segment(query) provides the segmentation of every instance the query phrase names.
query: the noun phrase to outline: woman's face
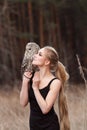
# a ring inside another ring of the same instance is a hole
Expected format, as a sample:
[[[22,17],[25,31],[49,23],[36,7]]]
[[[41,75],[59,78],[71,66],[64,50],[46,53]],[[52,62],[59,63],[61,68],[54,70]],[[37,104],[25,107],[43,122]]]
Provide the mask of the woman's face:
[[[39,50],[38,54],[36,54],[34,55],[32,64],[34,65],[41,66],[47,65],[49,61],[46,56],[46,52],[44,48],[43,48]]]

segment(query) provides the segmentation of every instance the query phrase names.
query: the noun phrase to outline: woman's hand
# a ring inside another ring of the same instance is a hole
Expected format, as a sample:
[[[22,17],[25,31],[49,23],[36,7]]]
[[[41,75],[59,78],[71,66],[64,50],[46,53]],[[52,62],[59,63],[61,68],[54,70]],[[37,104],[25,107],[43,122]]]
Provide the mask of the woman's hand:
[[[40,76],[39,72],[35,72],[33,79],[33,84],[32,85],[33,89],[39,89],[40,77]]]
[[[23,76],[23,80],[29,82],[32,76],[32,72],[30,72],[26,71],[28,72],[24,72]]]

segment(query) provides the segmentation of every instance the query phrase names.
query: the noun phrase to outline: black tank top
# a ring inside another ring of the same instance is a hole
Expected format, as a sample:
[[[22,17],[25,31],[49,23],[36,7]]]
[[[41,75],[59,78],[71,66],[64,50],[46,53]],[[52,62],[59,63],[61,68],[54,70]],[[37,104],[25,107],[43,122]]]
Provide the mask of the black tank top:
[[[30,84],[29,95],[30,109],[31,113],[33,114],[34,112],[34,115],[38,115],[39,116],[43,115],[43,114],[36,100],[32,87],[32,83],[30,83],[31,85]],[[47,86],[41,89],[39,89],[40,92],[43,98],[45,99],[48,93],[50,88],[50,84],[51,84],[53,80],[57,79],[58,78],[53,78],[48,84]],[[50,111],[49,110],[48,115],[54,113],[54,108],[52,107]]]
[[[53,105],[51,109],[47,114],[43,114],[38,104],[34,95],[34,93],[32,87],[32,82],[31,80],[31,85],[29,91],[29,95],[30,109],[30,118],[29,122],[30,130],[60,130],[59,122],[58,119],[57,115],[54,110],[54,109]],[[39,90],[43,98],[45,99],[48,93],[50,88],[50,84],[53,83],[51,82],[57,78],[53,78],[48,84],[46,87]]]

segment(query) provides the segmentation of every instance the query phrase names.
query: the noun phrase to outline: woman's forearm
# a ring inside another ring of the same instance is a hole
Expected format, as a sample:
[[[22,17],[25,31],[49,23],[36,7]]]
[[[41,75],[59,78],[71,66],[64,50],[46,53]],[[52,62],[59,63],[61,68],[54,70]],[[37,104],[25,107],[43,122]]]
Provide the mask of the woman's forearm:
[[[25,107],[28,103],[28,93],[29,85],[27,81],[23,80],[22,85],[21,91],[20,94],[20,104]]]
[[[39,72],[37,72],[34,74],[32,87],[34,92],[35,97],[40,108],[42,112],[42,113],[46,114],[48,111],[48,107],[46,106],[48,106],[46,101],[42,96],[39,91],[39,86],[40,80],[39,75],[40,77]]]
[[[29,84],[30,80],[32,76],[32,73],[27,71],[27,72],[24,73],[23,76],[22,86],[20,94],[20,103],[22,106],[26,106],[28,103],[28,99],[29,95],[28,97]]]

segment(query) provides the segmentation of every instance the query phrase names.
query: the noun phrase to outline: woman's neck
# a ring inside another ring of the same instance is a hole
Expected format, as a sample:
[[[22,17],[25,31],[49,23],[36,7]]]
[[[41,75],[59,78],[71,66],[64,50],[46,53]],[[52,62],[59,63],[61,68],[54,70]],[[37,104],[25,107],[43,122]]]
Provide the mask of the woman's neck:
[[[51,78],[52,80],[54,76],[52,74],[48,68],[41,68],[40,71],[40,81],[39,88],[42,89],[44,87],[42,86],[47,86],[48,84],[51,80]]]
[[[42,79],[46,77],[51,77],[52,75],[49,69],[47,68],[43,68],[41,69],[40,70],[40,79]]]

